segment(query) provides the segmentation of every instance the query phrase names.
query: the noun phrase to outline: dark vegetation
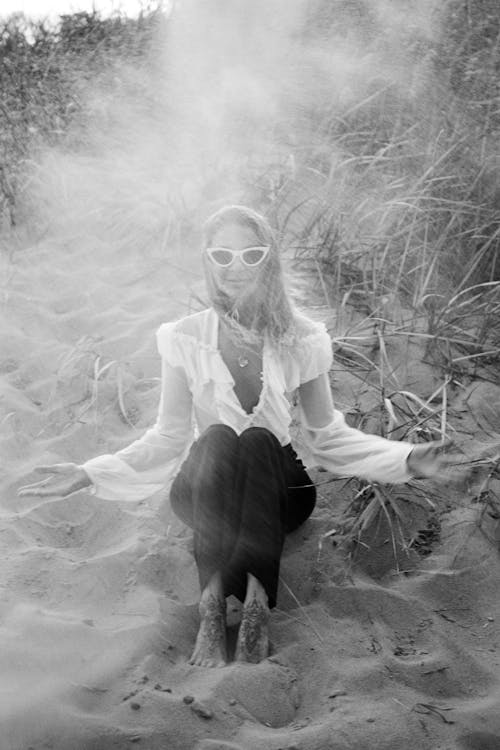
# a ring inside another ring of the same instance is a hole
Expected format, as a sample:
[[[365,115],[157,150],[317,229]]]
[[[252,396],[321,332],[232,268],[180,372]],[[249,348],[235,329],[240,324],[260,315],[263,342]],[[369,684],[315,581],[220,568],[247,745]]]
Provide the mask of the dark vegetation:
[[[84,138],[87,116],[83,94],[89,84],[95,85],[105,75],[107,81],[112,80],[113,70],[118,70],[124,62],[147,68],[154,53],[155,43],[164,22],[161,10],[143,11],[136,20],[119,13],[109,17],[102,17],[99,12],[82,12],[61,16],[57,25],[45,20],[32,20],[18,13],[3,21],[0,30],[0,209],[3,227],[19,222],[18,202],[29,181],[38,151],[50,146],[76,147],[79,137]]]

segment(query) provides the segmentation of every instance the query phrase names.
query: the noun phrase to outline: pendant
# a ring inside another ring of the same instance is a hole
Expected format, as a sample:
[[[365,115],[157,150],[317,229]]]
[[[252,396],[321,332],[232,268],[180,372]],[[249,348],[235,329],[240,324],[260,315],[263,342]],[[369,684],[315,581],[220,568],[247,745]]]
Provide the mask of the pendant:
[[[248,358],[243,355],[238,355],[238,356],[237,360],[240,367],[242,368],[246,367],[249,363],[249,362]]]

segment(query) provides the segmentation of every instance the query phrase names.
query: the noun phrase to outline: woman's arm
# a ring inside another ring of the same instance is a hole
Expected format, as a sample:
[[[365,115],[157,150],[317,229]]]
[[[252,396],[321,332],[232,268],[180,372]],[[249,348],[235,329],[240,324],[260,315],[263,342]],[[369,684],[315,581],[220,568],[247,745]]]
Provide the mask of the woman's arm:
[[[162,387],[158,415],[155,425],[139,439],[117,453],[98,456],[84,463],[81,467],[91,479],[96,494],[104,499],[136,500],[145,498],[164,487],[172,477],[180,459],[191,442],[193,435],[192,404],[192,395],[189,389],[185,372],[181,367],[174,367],[162,359]]]
[[[303,438],[314,462],[340,477],[358,476],[372,481],[399,483],[407,481],[412,477],[406,460],[415,446],[409,443],[388,440],[382,437],[368,434],[347,425],[341,412],[334,408],[329,382],[327,374],[323,374],[314,379],[302,384],[299,388],[299,402]]]

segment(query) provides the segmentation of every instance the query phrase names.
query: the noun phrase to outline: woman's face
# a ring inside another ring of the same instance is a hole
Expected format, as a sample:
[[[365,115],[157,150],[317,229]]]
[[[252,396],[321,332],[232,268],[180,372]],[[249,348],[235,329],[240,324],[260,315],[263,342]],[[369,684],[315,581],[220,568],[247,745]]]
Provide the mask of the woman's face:
[[[267,261],[266,257],[259,265],[251,266],[245,265],[240,257],[235,257],[230,265],[226,267],[217,266],[207,255],[205,260],[210,273],[212,274],[217,287],[231,299],[239,299],[247,297],[249,292],[253,290],[257,279]],[[227,224],[218,229],[215,233],[210,244],[212,248],[222,248],[239,251],[249,248],[260,247],[264,244],[254,230],[249,227],[236,224]]]

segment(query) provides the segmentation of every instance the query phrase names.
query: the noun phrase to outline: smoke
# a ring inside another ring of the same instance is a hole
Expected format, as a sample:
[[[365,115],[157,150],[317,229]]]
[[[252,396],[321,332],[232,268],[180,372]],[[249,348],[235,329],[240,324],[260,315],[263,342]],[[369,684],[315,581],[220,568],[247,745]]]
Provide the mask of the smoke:
[[[294,161],[315,151],[327,151],[332,159],[339,146],[324,129],[324,120],[333,122],[384,83],[410,95],[419,61],[408,56],[408,38],[424,45],[433,33],[430,19],[433,2],[415,3],[380,1],[376,3],[306,0],[254,0],[186,0],[178,3],[154,41],[144,64],[116,63],[90,84],[78,83],[85,121],[71,145],[63,150],[47,149],[41,158],[30,193],[44,231],[76,239],[81,236],[126,250],[140,247],[153,254],[180,257],[197,242],[193,230],[210,211],[227,202],[249,202],[260,209],[274,197],[294,151]]]

